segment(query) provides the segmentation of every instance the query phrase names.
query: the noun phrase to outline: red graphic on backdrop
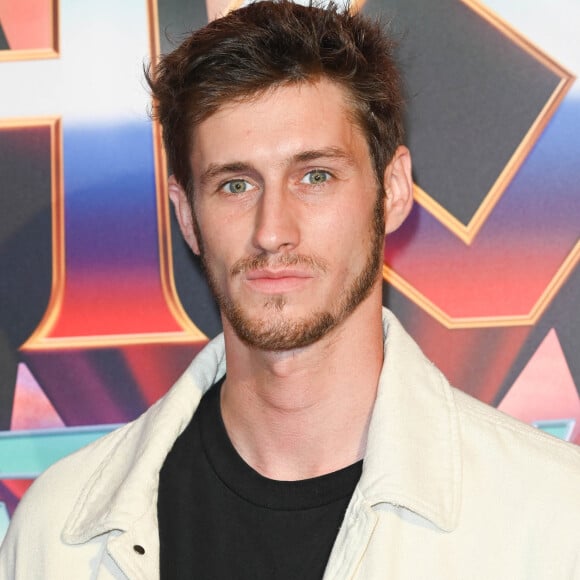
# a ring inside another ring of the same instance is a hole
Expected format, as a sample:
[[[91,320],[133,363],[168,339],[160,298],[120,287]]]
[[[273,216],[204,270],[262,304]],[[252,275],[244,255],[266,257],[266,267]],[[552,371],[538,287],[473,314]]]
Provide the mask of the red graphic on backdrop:
[[[57,49],[58,0],[0,0],[0,22],[9,47],[9,51],[17,51],[22,54],[3,55],[0,50],[0,59],[33,58],[41,58],[49,56],[56,56]],[[25,50],[29,54],[24,54]]]

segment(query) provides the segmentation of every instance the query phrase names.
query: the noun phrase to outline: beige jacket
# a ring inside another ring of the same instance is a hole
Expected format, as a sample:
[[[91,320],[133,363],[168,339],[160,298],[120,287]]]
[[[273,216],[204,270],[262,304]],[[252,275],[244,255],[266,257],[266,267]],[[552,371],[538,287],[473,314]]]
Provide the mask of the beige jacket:
[[[411,579],[525,580],[580,579],[580,448],[562,442],[518,422],[450,387],[444,377],[423,355],[392,314],[384,310],[385,360],[371,423],[362,476],[351,501],[328,563],[325,579]],[[145,580],[158,578],[158,537],[156,507],[159,470],[175,439],[187,425],[204,391],[223,375],[225,368],[223,337],[216,338],[197,357],[169,393],[140,418],[52,466],[33,485],[18,508],[0,552],[0,578],[72,580],[126,578]]]

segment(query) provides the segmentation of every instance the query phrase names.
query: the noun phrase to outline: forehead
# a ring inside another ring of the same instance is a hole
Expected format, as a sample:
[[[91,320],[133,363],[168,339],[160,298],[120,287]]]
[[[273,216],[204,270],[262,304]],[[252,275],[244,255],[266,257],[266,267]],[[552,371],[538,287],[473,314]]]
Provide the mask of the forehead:
[[[279,86],[257,95],[247,100],[227,103],[199,124],[193,134],[191,159],[194,177],[208,165],[213,163],[252,162],[280,163],[302,151],[332,147],[344,149],[350,155],[368,156],[368,150],[364,136],[355,119],[355,115],[346,91],[340,85],[327,79],[322,79],[318,81]]]

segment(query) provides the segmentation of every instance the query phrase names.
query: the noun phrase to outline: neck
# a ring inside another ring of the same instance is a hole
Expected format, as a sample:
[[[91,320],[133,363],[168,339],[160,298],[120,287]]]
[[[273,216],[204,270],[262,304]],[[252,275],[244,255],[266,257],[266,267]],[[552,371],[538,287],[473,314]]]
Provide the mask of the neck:
[[[280,480],[294,480],[310,478],[343,468],[362,458],[366,445],[366,437],[383,359],[383,347],[380,297],[370,295],[351,315],[319,341],[306,348],[282,352],[265,352],[250,348],[241,342],[228,323],[223,321],[226,342],[227,378],[222,390],[221,406],[224,422],[233,445],[245,461],[264,476]]]

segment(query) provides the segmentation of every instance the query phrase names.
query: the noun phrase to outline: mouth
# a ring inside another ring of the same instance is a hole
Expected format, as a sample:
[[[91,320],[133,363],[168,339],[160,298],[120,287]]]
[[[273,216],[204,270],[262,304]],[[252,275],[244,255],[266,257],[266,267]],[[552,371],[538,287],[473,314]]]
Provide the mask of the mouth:
[[[301,269],[288,268],[278,270],[262,269],[251,270],[245,273],[244,280],[252,289],[265,293],[283,293],[302,288],[314,277],[312,273]]]

